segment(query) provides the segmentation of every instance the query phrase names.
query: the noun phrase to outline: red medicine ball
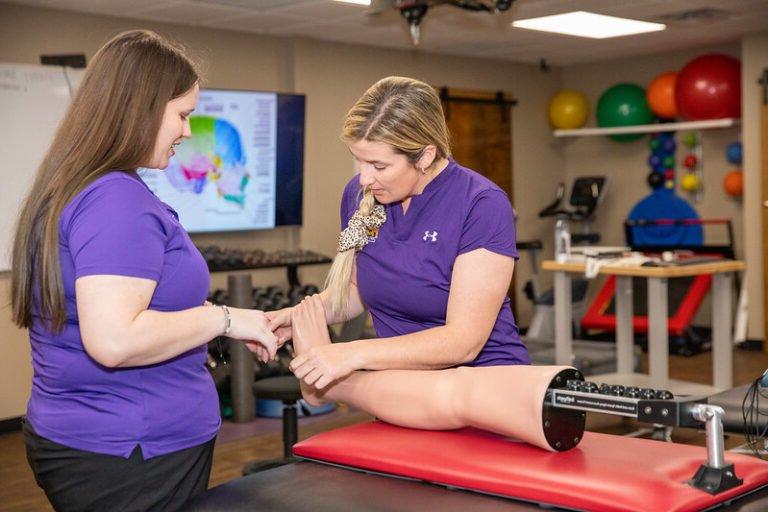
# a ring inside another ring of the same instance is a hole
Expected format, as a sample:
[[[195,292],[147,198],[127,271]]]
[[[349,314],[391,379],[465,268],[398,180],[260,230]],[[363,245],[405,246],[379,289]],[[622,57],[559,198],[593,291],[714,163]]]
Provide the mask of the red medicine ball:
[[[699,120],[723,118],[741,118],[741,64],[739,59],[724,54],[707,54],[698,57],[689,62],[678,74],[675,86],[676,103],[680,114],[684,117],[691,120]]]

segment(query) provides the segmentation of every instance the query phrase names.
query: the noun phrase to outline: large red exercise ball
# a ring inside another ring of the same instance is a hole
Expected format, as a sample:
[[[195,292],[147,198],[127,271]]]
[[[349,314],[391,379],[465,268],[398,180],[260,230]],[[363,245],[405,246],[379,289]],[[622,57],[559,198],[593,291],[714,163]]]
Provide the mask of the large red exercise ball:
[[[698,57],[687,63],[678,74],[675,89],[675,96],[679,113],[686,118],[692,120],[699,120],[723,118],[741,118],[741,64],[739,59],[724,54],[707,54]]]
[[[678,114],[675,96],[675,85],[677,77],[677,72],[666,72],[654,78],[648,87],[646,94],[648,105],[654,114],[661,118],[670,119],[677,117]]]
[[[589,113],[589,106],[586,96],[580,92],[572,90],[564,90],[553,95],[548,104],[548,114],[550,123],[554,128],[561,129],[574,129],[582,127],[587,121]]]
[[[726,193],[734,197],[740,197],[743,193],[743,174],[741,170],[734,170],[725,175],[723,182],[723,188]]]
[[[599,126],[606,127],[628,126],[650,124],[654,118],[653,112],[649,108],[643,88],[635,84],[621,83],[608,88],[600,97],[597,107],[597,121]],[[629,141],[641,138],[644,134],[623,134],[610,136],[615,140],[620,141]]]

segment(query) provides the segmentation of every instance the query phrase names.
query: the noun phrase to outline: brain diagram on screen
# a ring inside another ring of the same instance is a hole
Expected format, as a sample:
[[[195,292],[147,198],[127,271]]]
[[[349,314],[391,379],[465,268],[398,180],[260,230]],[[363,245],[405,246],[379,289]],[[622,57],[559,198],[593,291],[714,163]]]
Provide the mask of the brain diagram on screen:
[[[247,91],[201,90],[195,113],[190,117],[191,139],[182,140],[165,171],[146,170],[141,173],[142,178],[155,193],[177,211],[182,225],[191,232],[271,228],[275,226],[277,94]]]
[[[166,175],[171,184],[178,190],[201,194],[206,186],[214,186],[219,197],[225,200],[241,205],[245,203],[245,192],[250,176],[246,168],[246,159],[240,133],[229,121],[212,116],[194,116],[189,120],[194,137],[179,147],[175,157],[166,170]]]

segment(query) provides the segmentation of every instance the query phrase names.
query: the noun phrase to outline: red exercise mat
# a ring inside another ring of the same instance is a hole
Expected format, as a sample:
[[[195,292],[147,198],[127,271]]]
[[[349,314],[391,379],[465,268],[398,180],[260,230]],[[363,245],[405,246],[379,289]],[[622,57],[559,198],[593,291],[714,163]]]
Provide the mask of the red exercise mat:
[[[697,511],[742,495],[768,483],[768,463],[745,455],[726,453],[726,462],[735,464],[736,475],[745,481],[742,485],[714,496],[686,484],[706,458],[706,448],[650,440],[587,432],[578,447],[564,452],[549,452],[484,431],[469,429],[454,431],[429,431],[403,428],[376,421],[351,426],[319,434],[294,446],[294,454],[305,458],[513,498],[574,509],[601,512],[625,511],[640,512],[678,512]]]

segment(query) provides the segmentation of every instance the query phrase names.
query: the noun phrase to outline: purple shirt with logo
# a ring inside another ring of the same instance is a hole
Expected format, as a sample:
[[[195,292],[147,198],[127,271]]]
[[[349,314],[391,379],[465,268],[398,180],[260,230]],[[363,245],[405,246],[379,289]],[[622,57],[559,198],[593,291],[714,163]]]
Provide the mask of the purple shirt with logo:
[[[377,234],[356,256],[357,282],[360,294],[372,317],[378,337],[390,337],[408,334],[445,324],[448,299],[454,262],[459,255],[481,248],[518,259],[513,211],[507,195],[491,181],[451,160],[446,168],[426,186],[422,194],[412,197],[407,213],[403,214],[401,202],[386,205],[387,219]],[[509,298],[505,298],[489,338],[476,359],[468,366],[487,366],[531,363],[527,351],[521,340],[511,311]],[[342,229],[359,205],[360,193],[359,177],[355,176],[346,186],[341,203]]]
[[[205,367],[206,348],[204,344],[170,360],[153,365],[128,368],[106,368],[85,353],[80,334],[75,293],[75,279],[90,275],[116,275],[150,279],[158,283],[148,309],[167,312],[203,305],[209,289],[210,278],[205,262],[178,221],[176,213],[158,199],[134,173],[111,172],[95,181],[74,197],[64,209],[59,223],[61,270],[66,301],[66,323],[63,332],[52,334],[35,311],[30,332],[34,373],[31,397],[28,406],[28,420],[40,436],[75,449],[126,457],[139,445],[146,459],[204,443],[216,436],[220,423],[217,393],[211,376]]]

